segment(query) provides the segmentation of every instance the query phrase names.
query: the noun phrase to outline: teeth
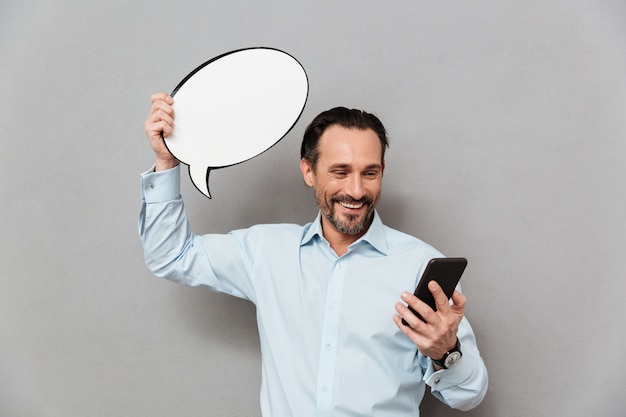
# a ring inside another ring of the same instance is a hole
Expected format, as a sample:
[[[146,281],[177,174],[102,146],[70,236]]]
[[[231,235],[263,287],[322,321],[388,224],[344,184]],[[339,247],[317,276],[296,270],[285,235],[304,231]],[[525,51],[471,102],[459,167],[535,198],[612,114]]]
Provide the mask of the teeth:
[[[351,209],[358,209],[362,207],[363,205],[363,203],[357,204],[351,204],[343,202],[340,202],[340,204],[344,207]]]

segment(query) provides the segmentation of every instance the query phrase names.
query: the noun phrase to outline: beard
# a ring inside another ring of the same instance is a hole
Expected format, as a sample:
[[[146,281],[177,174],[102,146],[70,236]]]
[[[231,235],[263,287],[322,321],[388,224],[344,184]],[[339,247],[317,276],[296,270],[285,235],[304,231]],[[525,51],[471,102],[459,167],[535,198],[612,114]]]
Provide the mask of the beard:
[[[322,214],[334,227],[338,231],[343,234],[352,236],[361,234],[365,232],[371,223],[374,213],[375,204],[377,200],[369,196],[365,196],[358,201],[347,195],[336,195],[329,198],[325,198],[316,192],[315,197]],[[362,204],[367,207],[366,213],[355,215],[347,214],[342,217],[338,216],[335,210],[335,203],[342,203],[340,202],[351,204]]]

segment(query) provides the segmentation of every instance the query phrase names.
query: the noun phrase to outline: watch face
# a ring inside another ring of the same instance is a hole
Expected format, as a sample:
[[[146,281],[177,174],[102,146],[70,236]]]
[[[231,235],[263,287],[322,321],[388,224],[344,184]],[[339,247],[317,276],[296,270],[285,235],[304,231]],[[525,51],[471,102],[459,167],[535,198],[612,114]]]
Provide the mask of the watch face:
[[[445,366],[446,368],[450,368],[454,366],[458,361],[461,357],[461,353],[459,351],[455,351],[450,353],[449,354],[445,360]]]

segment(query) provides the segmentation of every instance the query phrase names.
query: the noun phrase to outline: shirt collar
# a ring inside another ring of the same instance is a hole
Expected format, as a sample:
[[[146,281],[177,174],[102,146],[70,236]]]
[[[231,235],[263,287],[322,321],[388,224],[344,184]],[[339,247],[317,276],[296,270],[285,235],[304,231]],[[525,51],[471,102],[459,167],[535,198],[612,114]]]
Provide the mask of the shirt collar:
[[[359,244],[366,243],[373,247],[375,249],[385,255],[388,255],[388,248],[384,226],[379,216],[377,211],[375,211],[373,220],[367,232],[359,239],[350,245],[351,248]],[[307,244],[316,236],[325,241],[322,230],[321,221],[321,212],[319,212],[316,218],[313,222],[308,224],[305,228],[301,242],[301,247]]]

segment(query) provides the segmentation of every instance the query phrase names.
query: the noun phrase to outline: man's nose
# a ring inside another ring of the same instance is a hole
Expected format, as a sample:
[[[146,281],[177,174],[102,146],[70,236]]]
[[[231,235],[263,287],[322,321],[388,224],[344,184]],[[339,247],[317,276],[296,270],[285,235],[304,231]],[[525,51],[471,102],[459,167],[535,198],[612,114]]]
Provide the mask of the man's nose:
[[[364,192],[363,181],[360,175],[356,175],[350,176],[348,186],[346,191],[349,196],[356,200],[360,200],[364,196]]]

